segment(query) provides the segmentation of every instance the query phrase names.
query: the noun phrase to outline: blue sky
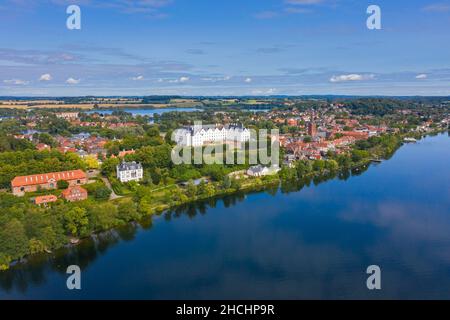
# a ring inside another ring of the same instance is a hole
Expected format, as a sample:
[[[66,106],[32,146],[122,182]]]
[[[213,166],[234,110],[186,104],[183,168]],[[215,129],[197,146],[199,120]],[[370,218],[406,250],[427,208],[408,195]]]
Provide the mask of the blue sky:
[[[450,1],[338,0],[100,0],[1,0],[0,8],[0,95],[64,96],[69,95],[139,95],[162,94],[197,95],[345,94],[366,95],[450,95]],[[66,9],[69,4],[79,4],[82,15],[82,30],[67,30],[66,25]],[[372,4],[380,6],[382,14],[382,30],[368,30],[366,26],[367,7]]]

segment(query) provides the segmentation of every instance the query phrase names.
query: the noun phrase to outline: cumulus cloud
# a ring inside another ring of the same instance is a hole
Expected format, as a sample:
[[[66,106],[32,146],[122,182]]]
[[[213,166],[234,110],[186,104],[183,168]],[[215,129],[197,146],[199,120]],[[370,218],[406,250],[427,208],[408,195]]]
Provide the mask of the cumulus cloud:
[[[80,83],[80,79],[75,79],[71,77],[67,79],[66,82],[68,84],[78,84]]]
[[[361,74],[344,74],[342,75],[335,76],[337,75],[335,75],[330,78],[330,82],[338,82],[357,81],[361,81],[374,79],[374,75],[372,74],[365,74],[367,75]]]
[[[414,78],[418,79],[422,79],[420,80],[427,79],[428,75],[427,77],[427,74],[419,74]]]
[[[133,77],[132,78],[133,81],[140,81],[144,80],[144,76],[140,75],[139,76]]]
[[[19,85],[25,85],[29,83],[28,81],[17,79],[10,79],[2,81],[6,84]]]
[[[181,76],[181,77],[177,79],[167,80],[167,82],[172,83],[185,83],[189,81],[190,79],[189,77],[185,76]],[[163,79],[159,79],[158,82],[164,82],[165,80]]]
[[[52,76],[51,75],[47,73],[48,74],[42,74],[39,79],[39,81],[50,81],[52,80]]]

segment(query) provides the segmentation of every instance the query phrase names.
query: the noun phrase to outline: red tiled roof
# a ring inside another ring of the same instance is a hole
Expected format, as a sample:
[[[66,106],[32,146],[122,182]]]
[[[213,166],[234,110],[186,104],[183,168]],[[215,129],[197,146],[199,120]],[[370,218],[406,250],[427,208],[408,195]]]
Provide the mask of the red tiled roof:
[[[353,137],[357,139],[367,139],[368,137],[368,133],[366,132],[347,131],[342,131],[344,132],[340,132],[345,136],[348,136]]]
[[[40,151],[47,149],[49,150],[52,148],[48,145],[43,143],[40,143],[36,145],[36,148]]]
[[[66,189],[61,193],[64,198],[66,198],[70,196],[73,192],[75,190],[79,191],[80,194],[87,195],[87,190],[79,186],[73,186]]]
[[[54,179],[55,181],[62,180],[69,180],[86,179],[86,173],[81,170],[70,170],[72,171],[56,172],[48,173],[31,175],[25,176],[19,176],[14,178],[11,182],[12,187],[18,187],[31,185],[46,184],[50,179]]]
[[[121,157],[127,156],[125,155],[135,154],[135,150],[123,150],[125,151],[120,151],[118,156]]]
[[[37,196],[35,199],[35,204],[39,205],[40,204],[52,202],[56,202],[57,201],[57,197],[54,195],[46,195],[44,196]]]

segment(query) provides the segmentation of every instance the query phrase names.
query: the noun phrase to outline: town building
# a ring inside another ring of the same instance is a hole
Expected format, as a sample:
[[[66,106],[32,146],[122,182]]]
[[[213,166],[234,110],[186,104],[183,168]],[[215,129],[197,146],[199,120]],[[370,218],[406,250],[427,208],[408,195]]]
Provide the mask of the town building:
[[[57,189],[57,181],[63,180],[68,182],[70,186],[78,185],[82,185],[87,183],[87,177],[86,173],[81,170],[70,170],[72,171],[56,172],[30,175],[26,176],[19,176],[14,178],[11,182],[11,186],[13,194],[17,196],[23,196],[27,192],[34,192],[39,190],[37,189]]]
[[[70,202],[80,201],[85,200],[88,198],[88,192],[83,188],[77,185],[68,188],[61,193],[62,198]]]
[[[317,129],[316,125],[313,121],[309,121],[311,122],[308,122],[307,127],[307,132],[309,136],[314,137],[317,135]]]
[[[79,115],[79,113],[77,112],[60,112],[62,113],[58,113],[55,115],[59,118],[66,119],[66,120],[77,119]]]
[[[175,141],[178,145],[185,146],[202,146],[211,143],[224,143],[228,141],[239,142],[245,142],[250,140],[250,131],[242,125],[228,124],[230,125],[198,125],[186,127],[175,131]]]
[[[133,161],[134,162],[123,162],[116,167],[117,177],[122,183],[132,181],[140,181],[143,177],[143,168],[141,164]]]
[[[43,196],[38,196],[34,198],[34,202],[35,204],[40,206],[41,205],[47,206],[48,203],[56,202],[57,201],[57,197],[54,195],[45,195]]]
[[[119,158],[123,158],[127,155],[131,155],[136,153],[137,152],[133,149],[129,150],[126,150],[120,151],[118,155],[117,156]],[[117,157],[115,155],[111,155],[111,158],[115,158]]]
[[[250,167],[247,171],[247,175],[250,176],[254,177],[258,177],[276,174],[281,169],[277,166],[267,167],[260,165]]]
[[[49,151],[51,150],[51,146],[48,145],[43,143],[39,143],[36,145],[36,149],[39,151]]]

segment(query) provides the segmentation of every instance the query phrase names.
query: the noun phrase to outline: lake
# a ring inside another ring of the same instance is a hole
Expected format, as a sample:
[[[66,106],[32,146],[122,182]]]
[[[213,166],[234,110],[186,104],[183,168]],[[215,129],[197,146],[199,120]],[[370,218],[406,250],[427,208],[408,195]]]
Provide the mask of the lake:
[[[146,109],[128,108],[122,109],[124,108],[120,108],[116,110],[106,109],[100,109],[87,111],[88,114],[97,112],[101,114],[111,114],[115,111],[122,111],[130,113],[134,116],[140,115],[141,116],[148,116],[152,117],[156,114],[160,115],[169,112],[188,112],[201,111],[201,109],[195,108],[168,108]]]
[[[272,299],[415,299],[450,298],[450,139],[447,133],[423,139],[417,143],[404,145],[387,161],[369,166],[367,170],[345,175],[320,183],[316,181],[306,185],[286,186],[278,190],[226,197],[181,208],[153,219],[100,235],[94,239],[84,241],[77,247],[60,250],[52,255],[39,255],[0,274],[0,298],[29,299]],[[78,264],[82,270],[82,290],[69,291],[66,287],[66,267],[72,264]],[[366,286],[366,270],[369,265],[378,265],[381,269],[381,290],[369,291]]]

